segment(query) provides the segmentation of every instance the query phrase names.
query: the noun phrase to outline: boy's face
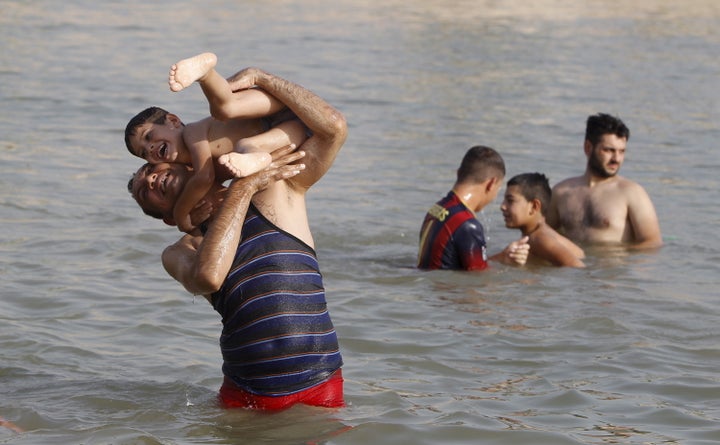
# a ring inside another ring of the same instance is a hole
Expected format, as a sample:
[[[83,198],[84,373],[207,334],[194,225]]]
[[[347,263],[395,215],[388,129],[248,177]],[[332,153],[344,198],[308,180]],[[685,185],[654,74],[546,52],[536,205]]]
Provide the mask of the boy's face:
[[[512,185],[507,187],[503,201],[500,208],[504,217],[506,228],[520,228],[531,222],[533,205],[520,192],[519,186]]]
[[[163,124],[145,123],[135,128],[135,133],[130,139],[133,154],[145,160],[149,163],[153,164],[177,162],[182,162],[178,157],[185,147],[182,137],[183,127],[181,122],[173,115],[169,115]]]

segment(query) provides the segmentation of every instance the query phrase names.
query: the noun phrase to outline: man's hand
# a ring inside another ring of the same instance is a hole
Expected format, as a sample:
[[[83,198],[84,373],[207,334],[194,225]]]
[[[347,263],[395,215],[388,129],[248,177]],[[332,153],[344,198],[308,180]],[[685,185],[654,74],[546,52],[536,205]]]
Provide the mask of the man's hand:
[[[258,68],[250,67],[242,70],[227,79],[231,89],[234,92],[255,87],[257,84],[257,80],[264,72]]]
[[[214,209],[210,200],[203,199],[196,205],[190,213],[190,221],[193,226],[197,227],[199,226],[210,217]]]
[[[333,163],[339,151],[347,137],[347,122],[343,114],[313,92],[299,85],[257,68],[251,68],[242,70],[227,79],[233,91],[251,88],[260,88],[292,111],[305,126],[309,128],[312,134],[300,147],[307,154],[304,162],[307,167],[303,174],[293,178],[289,182],[296,193],[304,195],[307,190],[324,176]]]
[[[291,178],[300,173],[305,168],[305,164],[291,164],[305,156],[304,151],[295,151],[295,145],[290,145],[271,151],[272,163],[265,169],[246,178],[240,178],[235,181],[244,181],[249,188],[254,188],[255,192],[264,190],[273,182]],[[190,213],[189,218],[189,223],[192,227],[198,227],[209,218],[222,202],[223,198],[217,198],[214,206],[213,201],[205,199],[199,202]],[[190,233],[191,229],[184,232]]]
[[[254,188],[256,192],[264,190],[274,182],[291,178],[295,176],[305,169],[305,164],[294,164],[294,162],[304,157],[305,153],[303,150],[295,151],[295,145],[289,145],[276,150],[271,153],[272,157],[272,162],[266,169],[242,179],[249,181],[249,186]]]

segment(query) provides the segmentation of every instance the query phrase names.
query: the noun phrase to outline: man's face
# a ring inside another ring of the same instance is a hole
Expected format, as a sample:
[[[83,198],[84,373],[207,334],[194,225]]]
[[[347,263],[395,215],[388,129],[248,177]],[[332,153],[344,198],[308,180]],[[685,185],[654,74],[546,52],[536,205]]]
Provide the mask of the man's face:
[[[183,126],[177,117],[169,113],[163,124],[145,123],[135,128],[135,134],[130,137],[130,144],[132,153],[152,164],[176,162],[185,162],[187,159],[178,159],[178,156],[182,154],[186,150],[182,137]]]
[[[588,167],[593,174],[604,178],[608,178],[617,175],[624,160],[627,142],[626,138],[620,138],[613,134],[605,134],[602,138],[593,148],[588,140],[585,143],[585,149],[588,160]]]
[[[504,177],[494,177],[490,180],[477,185],[484,188],[484,199],[478,201],[476,208],[472,209],[476,213],[491,203],[496,199],[499,192],[503,185]]]
[[[178,198],[191,174],[189,169],[185,164],[169,163],[146,164],[139,169],[133,177],[132,188],[132,194],[140,206],[147,211],[161,214],[167,218],[171,218],[174,206]]]

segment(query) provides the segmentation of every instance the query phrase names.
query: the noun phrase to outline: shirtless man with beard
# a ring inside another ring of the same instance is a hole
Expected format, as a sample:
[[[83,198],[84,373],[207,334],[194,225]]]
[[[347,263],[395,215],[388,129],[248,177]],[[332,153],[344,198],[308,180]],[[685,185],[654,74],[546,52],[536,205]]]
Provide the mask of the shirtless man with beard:
[[[583,175],[563,180],[554,187],[546,221],[554,228],[577,243],[617,244],[622,243],[634,248],[656,248],[662,245],[661,231],[653,203],[644,188],[637,183],[617,174],[623,163],[630,131],[621,120],[613,116],[601,113],[588,117],[584,144],[587,166]]]

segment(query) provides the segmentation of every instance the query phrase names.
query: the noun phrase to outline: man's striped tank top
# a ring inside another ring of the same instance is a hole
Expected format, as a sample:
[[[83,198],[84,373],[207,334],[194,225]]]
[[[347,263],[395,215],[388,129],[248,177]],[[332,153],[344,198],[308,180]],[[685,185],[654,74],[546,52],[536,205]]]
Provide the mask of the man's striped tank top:
[[[343,365],[335,330],[327,309],[322,279],[314,250],[302,241],[276,227],[251,206],[243,226],[241,240],[231,269],[221,289],[212,296],[213,306],[222,317],[223,327],[220,344],[224,361],[222,372],[244,390],[261,395],[288,395],[308,388],[320,383]]]

